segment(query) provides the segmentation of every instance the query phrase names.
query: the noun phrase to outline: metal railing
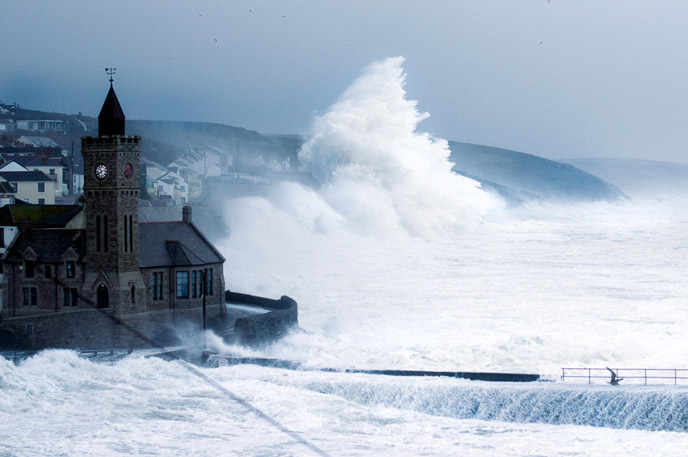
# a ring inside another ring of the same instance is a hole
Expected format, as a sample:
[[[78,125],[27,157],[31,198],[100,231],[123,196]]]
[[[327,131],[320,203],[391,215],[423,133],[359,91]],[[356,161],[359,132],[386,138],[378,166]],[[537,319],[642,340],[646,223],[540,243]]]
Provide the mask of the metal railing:
[[[688,369],[635,368],[622,368],[610,367],[622,382],[630,384],[648,384],[648,380],[653,381],[652,384],[688,384]],[[562,368],[562,373],[561,380],[564,381],[568,379],[587,379],[588,384],[599,383],[603,380],[607,381],[611,380],[611,374],[607,368]]]

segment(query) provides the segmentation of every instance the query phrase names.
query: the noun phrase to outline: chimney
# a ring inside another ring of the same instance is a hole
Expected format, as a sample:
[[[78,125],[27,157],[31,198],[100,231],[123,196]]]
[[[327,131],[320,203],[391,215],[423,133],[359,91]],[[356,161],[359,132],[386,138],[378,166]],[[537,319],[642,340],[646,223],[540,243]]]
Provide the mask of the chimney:
[[[182,212],[183,222],[189,224],[191,224],[192,220],[192,210],[191,206],[187,206],[189,205],[183,207]]]

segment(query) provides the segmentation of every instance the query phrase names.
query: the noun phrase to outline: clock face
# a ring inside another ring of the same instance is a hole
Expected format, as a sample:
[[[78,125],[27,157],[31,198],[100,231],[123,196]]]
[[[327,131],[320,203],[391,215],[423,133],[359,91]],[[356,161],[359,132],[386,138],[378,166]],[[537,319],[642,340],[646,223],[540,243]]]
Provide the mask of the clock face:
[[[128,180],[132,178],[133,176],[134,171],[134,167],[132,163],[128,162],[124,164],[123,171],[123,176]]]
[[[95,175],[98,179],[102,180],[106,178],[108,174],[108,169],[106,165],[102,163],[98,163],[95,168]]]

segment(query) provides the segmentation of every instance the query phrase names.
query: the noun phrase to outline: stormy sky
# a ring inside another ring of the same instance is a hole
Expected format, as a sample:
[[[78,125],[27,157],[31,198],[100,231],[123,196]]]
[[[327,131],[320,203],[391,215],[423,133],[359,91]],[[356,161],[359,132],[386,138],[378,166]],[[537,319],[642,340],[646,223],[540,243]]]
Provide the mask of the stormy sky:
[[[116,66],[115,87],[128,119],[188,120],[218,122],[268,133],[307,133],[314,115],[322,113],[370,62],[388,57],[404,56],[408,96],[419,101],[419,109],[432,114],[419,128],[442,138],[508,148],[549,158],[606,157],[642,158],[688,163],[688,13],[686,0],[655,2],[635,0],[440,1],[371,0],[133,1],[72,1],[0,0],[0,100],[31,109],[97,115],[108,87],[105,67]]]

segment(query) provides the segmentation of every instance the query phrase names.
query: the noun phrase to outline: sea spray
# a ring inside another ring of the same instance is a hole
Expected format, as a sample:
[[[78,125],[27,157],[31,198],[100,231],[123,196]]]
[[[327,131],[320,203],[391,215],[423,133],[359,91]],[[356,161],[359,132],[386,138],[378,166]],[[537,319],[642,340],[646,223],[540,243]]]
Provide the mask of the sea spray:
[[[311,134],[298,155],[303,169],[312,173],[320,185],[315,190],[293,183],[277,183],[266,199],[256,197],[236,199],[228,203],[226,218],[235,236],[245,236],[245,229],[257,244],[300,244],[304,240],[311,244],[313,234],[326,234],[330,239],[342,237],[342,232],[379,238],[411,236],[430,237],[459,233],[479,221],[480,217],[500,204],[495,198],[482,190],[476,181],[453,173],[447,141],[417,130],[418,124],[429,115],[419,112],[416,101],[406,99],[403,58],[397,57],[372,63],[326,112],[314,120]]]
[[[300,161],[322,184],[320,192],[324,200],[348,221],[347,226],[354,232],[368,234],[384,234],[393,233],[400,229],[417,236],[447,235],[476,222],[479,217],[498,203],[481,189],[476,181],[451,173],[452,164],[449,160],[450,152],[447,141],[416,130],[418,124],[430,115],[418,111],[417,102],[406,98],[402,56],[372,63],[325,114],[316,118],[310,140],[304,144],[299,156]]]

